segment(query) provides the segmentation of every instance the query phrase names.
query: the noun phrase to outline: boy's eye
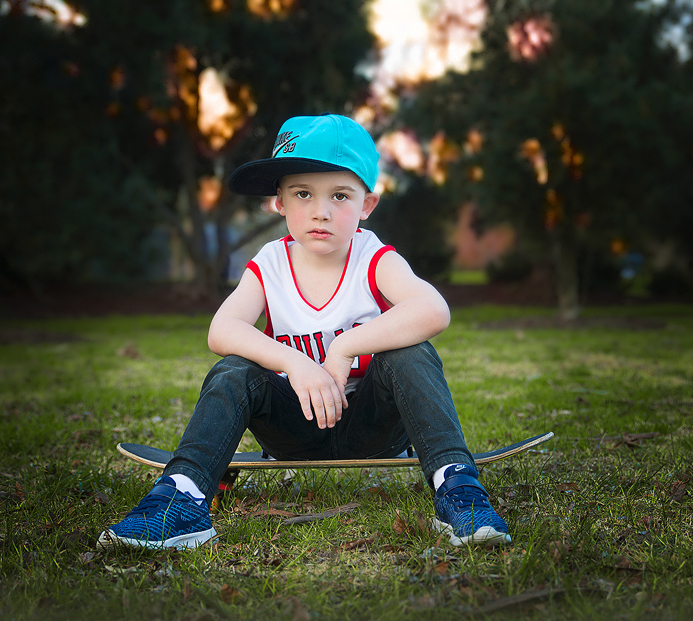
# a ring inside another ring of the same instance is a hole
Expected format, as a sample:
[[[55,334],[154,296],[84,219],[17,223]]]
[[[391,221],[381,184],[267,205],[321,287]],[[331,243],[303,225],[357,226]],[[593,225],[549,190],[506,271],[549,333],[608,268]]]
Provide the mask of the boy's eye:
[[[309,197],[310,195],[311,194],[307,191],[301,190],[296,193],[296,196],[302,199],[305,199]]]
[[[341,202],[342,201],[344,201],[348,199],[348,197],[346,194],[339,192],[334,194],[334,199]]]

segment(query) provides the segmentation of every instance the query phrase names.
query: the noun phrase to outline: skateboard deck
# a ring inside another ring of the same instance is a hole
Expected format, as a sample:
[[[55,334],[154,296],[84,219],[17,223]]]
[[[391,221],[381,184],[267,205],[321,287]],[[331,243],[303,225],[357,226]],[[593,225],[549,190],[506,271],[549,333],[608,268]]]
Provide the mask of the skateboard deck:
[[[243,470],[274,469],[329,468],[401,467],[418,465],[419,461],[415,453],[411,456],[403,457],[339,460],[275,460],[265,456],[259,452],[236,452],[227,470],[227,476],[232,476]],[[163,469],[173,456],[173,452],[144,445],[129,443],[118,443],[117,450],[123,455],[139,463],[153,467]],[[549,432],[491,451],[473,454],[476,465],[482,465],[508,458],[528,450],[554,437],[553,432]]]

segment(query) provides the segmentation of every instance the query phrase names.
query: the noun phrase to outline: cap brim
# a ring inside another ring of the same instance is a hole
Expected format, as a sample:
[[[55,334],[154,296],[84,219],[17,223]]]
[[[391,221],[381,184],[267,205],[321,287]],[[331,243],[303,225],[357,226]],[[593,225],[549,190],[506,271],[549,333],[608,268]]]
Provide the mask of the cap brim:
[[[349,169],[322,161],[302,158],[281,157],[254,161],[241,165],[229,177],[228,186],[234,192],[239,194],[257,196],[271,196],[276,195],[277,182],[286,175],[322,172],[349,171]]]

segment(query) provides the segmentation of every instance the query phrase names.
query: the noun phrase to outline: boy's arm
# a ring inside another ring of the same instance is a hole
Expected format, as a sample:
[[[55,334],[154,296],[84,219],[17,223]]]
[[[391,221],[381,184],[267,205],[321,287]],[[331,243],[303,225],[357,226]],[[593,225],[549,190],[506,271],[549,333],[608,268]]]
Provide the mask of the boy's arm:
[[[342,333],[330,345],[324,366],[339,384],[346,381],[352,361],[356,356],[401,348],[417,344],[429,339],[446,329],[450,321],[450,313],[447,303],[433,286],[416,276],[404,258],[395,252],[386,252],[376,266],[376,281],[379,291],[392,306],[388,311],[362,325]]]
[[[237,287],[218,309],[211,323],[208,336],[208,345],[213,352],[221,356],[238,355],[254,362],[271,371],[285,372],[300,402],[306,420],[312,420],[314,415],[320,428],[331,427],[341,418],[342,408],[347,405],[343,387],[338,385],[329,373],[303,353],[276,341],[259,330],[254,325],[265,308],[264,290],[257,277],[250,270],[246,270]]]

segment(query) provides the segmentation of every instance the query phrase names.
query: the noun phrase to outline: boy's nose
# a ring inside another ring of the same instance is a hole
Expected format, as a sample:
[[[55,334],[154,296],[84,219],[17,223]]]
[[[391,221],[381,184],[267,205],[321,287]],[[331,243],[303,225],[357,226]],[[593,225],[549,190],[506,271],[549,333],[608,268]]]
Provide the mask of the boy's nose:
[[[313,219],[322,220],[329,220],[330,214],[329,203],[325,201],[319,200],[314,203]]]

